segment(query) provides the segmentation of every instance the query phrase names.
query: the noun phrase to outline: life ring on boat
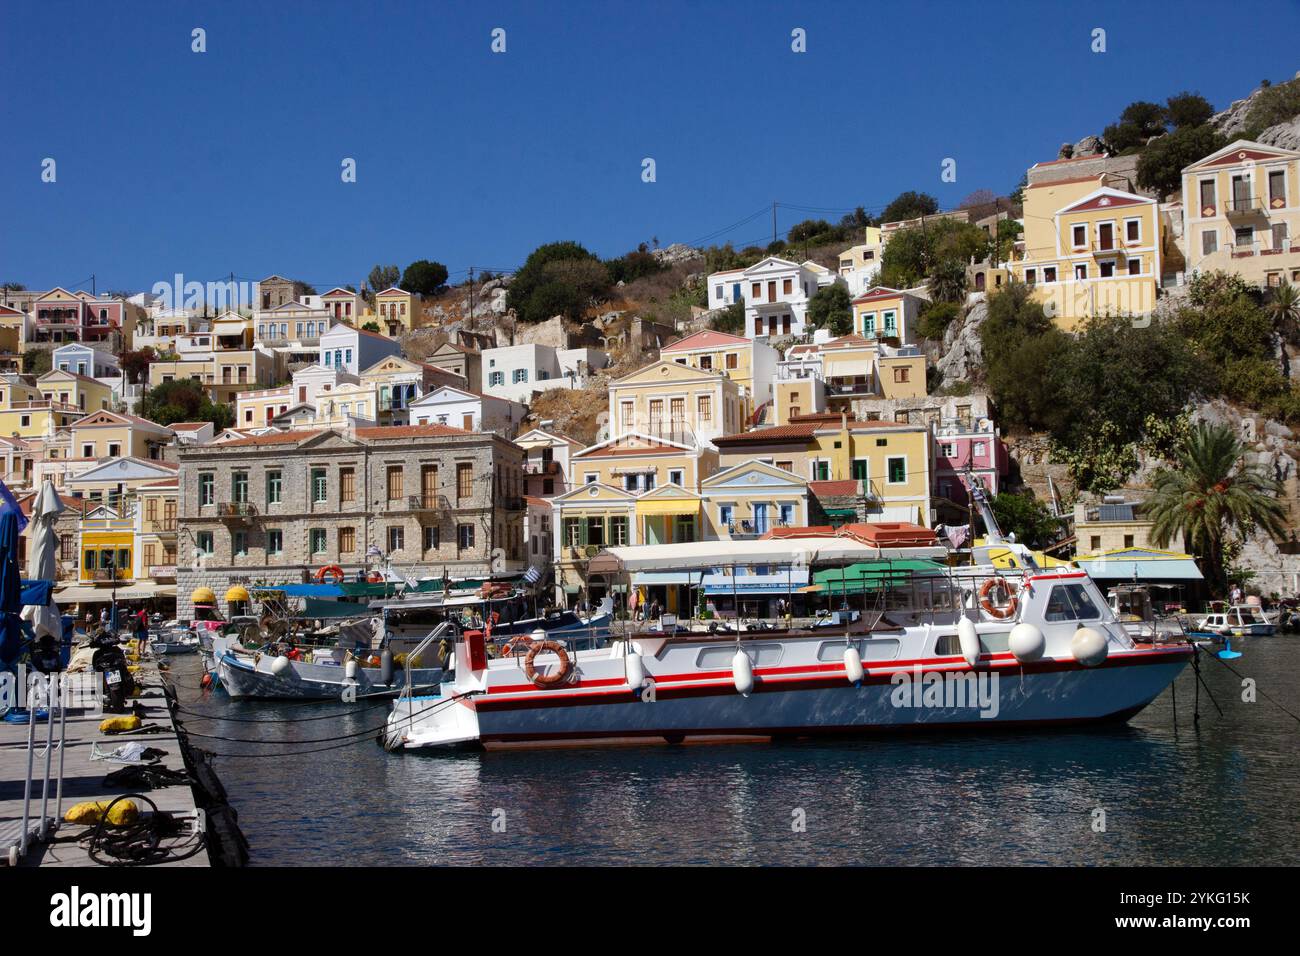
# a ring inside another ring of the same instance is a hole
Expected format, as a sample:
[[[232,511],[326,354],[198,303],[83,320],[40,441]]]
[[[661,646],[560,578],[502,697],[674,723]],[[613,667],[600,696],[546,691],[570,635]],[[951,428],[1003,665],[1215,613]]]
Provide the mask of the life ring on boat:
[[[550,640],[532,642],[525,658],[524,665],[526,676],[538,687],[555,686],[567,680],[572,669],[572,663],[562,643]],[[555,653],[561,662],[555,672],[548,674],[538,674],[533,661],[538,654],[547,651]]]
[[[330,565],[319,568],[315,574],[315,581],[322,584],[328,575],[334,578],[332,583],[337,584],[342,583],[345,577],[344,573],[341,567],[337,565]]]
[[[371,571],[367,577],[367,583],[382,583],[384,580],[384,576],[379,571]]]
[[[1001,576],[988,578],[981,586],[979,590],[980,606],[989,616],[999,620],[1005,620],[1014,616],[1018,606],[1018,600],[1011,584]],[[1007,603],[1003,605],[994,604],[991,596],[999,587],[1007,596]]]

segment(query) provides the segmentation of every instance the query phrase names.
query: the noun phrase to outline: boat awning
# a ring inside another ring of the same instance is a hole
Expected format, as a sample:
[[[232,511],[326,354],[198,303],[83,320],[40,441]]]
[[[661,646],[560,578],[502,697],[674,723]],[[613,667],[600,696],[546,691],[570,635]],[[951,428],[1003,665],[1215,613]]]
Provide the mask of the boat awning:
[[[819,590],[834,593],[856,593],[881,589],[887,586],[907,583],[913,574],[924,575],[944,575],[948,568],[932,561],[907,559],[895,561],[865,562],[815,572],[813,576],[814,583]]]
[[[760,564],[779,566],[894,559],[943,559],[947,553],[946,548],[935,546],[882,548],[844,537],[779,538],[733,541],[713,541],[660,545],[625,546],[606,549],[592,564],[600,559],[602,571],[620,570],[626,572],[663,570],[667,571],[697,568]]]
[[[1191,582],[1204,580],[1202,575],[1193,558],[1151,559],[1126,560],[1101,556],[1094,558],[1078,557],[1074,562],[1096,579],[1145,583],[1167,581]]]

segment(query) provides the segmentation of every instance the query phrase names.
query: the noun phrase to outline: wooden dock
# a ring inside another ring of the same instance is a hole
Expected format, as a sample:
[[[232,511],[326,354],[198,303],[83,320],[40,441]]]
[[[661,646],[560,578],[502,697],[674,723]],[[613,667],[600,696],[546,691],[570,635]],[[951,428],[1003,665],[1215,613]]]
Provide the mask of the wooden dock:
[[[105,786],[104,777],[126,765],[91,757],[93,746],[102,754],[134,741],[166,752],[157,765],[184,772],[187,767],[162,685],[167,678],[156,662],[146,659],[134,677],[142,689],[137,700],[143,708],[142,725],[159,727],[155,733],[106,735],[97,728],[107,715],[97,708],[67,708],[63,767],[62,813],[81,801],[109,801],[122,794],[136,792],[147,796],[160,810],[184,818],[187,835],[164,838],[162,846],[174,848],[176,857],[194,848],[197,838],[192,835],[198,815],[192,786],[183,783],[152,790]],[[0,722],[0,866],[8,865],[10,850],[21,838],[28,751],[28,725]],[[57,791],[59,723],[57,710],[54,715],[54,747],[51,754],[52,775],[47,812],[52,821],[46,843],[30,838],[27,851],[17,865],[47,867],[99,865],[89,852],[89,836],[95,828],[58,821]],[[29,829],[35,834],[40,828],[47,733],[46,721],[36,723]],[[209,855],[205,848],[183,859],[168,859],[150,865],[208,867]],[[148,805],[137,799],[143,817],[149,810]]]

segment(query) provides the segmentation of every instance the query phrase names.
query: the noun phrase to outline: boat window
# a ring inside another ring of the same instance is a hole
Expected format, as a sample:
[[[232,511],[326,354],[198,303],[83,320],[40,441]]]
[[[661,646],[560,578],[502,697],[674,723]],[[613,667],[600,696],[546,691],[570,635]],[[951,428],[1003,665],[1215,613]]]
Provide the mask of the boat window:
[[[1100,612],[1082,584],[1063,584],[1055,586],[1049,596],[1044,618],[1049,622],[1059,622],[1077,620],[1094,620],[1101,617]]]
[[[1006,653],[1009,649],[1009,632],[978,634],[981,653],[985,654]],[[935,656],[942,657],[958,657],[963,656],[958,635],[953,633],[939,636],[935,646]]]
[[[939,657],[958,657],[962,656],[958,634],[953,633],[941,635],[937,638],[935,648],[935,655]]]
[[[736,650],[736,645],[731,642],[725,645],[701,649],[697,658],[697,667],[701,669],[715,670],[730,669]],[[755,666],[772,666],[778,664],[782,658],[783,648],[781,644],[746,644],[742,646]]]
[[[863,662],[895,660],[898,656],[900,647],[899,641],[892,639],[872,639],[864,641],[852,642],[852,646],[856,646]],[[819,646],[817,658],[820,662],[842,662],[847,645],[843,640],[825,642]]]

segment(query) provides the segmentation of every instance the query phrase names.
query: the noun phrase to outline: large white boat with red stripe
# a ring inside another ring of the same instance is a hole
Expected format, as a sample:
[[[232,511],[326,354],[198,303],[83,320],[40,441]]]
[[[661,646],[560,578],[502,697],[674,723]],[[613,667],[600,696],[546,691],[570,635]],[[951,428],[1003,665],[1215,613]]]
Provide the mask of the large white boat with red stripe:
[[[1129,719],[1170,686],[1195,651],[1189,643],[1142,643],[1130,636],[1086,572],[1071,568],[1044,570],[1028,565],[1004,570],[985,563],[891,576],[861,615],[839,614],[843,626],[797,626],[735,631],[615,629],[610,646],[580,650],[539,638],[493,660],[475,631],[456,637],[452,671],[438,696],[403,695],[394,703],[383,738],[390,750],[773,739],[919,730],[1057,727]],[[717,566],[727,560],[827,567],[869,556],[878,562],[945,554],[937,547],[882,548],[836,537],[613,548],[605,553],[625,571]]]

